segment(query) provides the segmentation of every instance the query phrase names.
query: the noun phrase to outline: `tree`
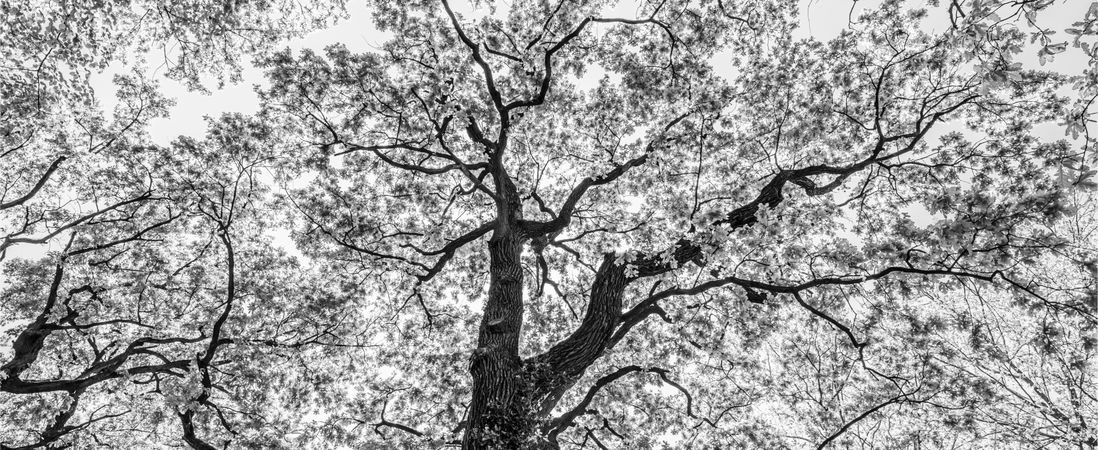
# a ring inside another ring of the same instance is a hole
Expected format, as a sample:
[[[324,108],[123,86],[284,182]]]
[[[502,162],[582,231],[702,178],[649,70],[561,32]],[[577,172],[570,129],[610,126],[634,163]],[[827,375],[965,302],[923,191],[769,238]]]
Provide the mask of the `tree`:
[[[229,116],[209,138],[210,145],[183,138],[170,148],[150,146],[144,128],[149,119],[164,115],[170,102],[158,94],[154,83],[139,76],[116,76],[120,105],[109,115],[99,111],[87,77],[115,61],[159,51],[170,74],[200,88],[204,76],[237,77],[240,52],[261,51],[276,37],[294,35],[324,22],[330,11],[311,12],[294,3],[232,6],[217,2],[162,5],[151,2],[5,2],[0,8],[6,26],[0,37],[5,70],[0,75],[0,243],[5,348],[0,365],[0,388],[5,412],[0,423],[0,448],[64,448],[74,445],[140,445],[153,440],[137,430],[163,422],[163,408],[149,407],[150,396],[177,413],[184,441],[196,448],[212,448],[193,432],[194,404],[217,408],[210,367],[224,365],[213,358],[240,351],[222,349],[231,341],[222,334],[238,294],[263,295],[263,282],[234,280],[235,272],[263,263],[270,272],[285,268],[285,257],[255,243],[258,235],[241,236],[234,230],[255,224],[249,208],[260,200],[253,172],[273,155],[257,155],[244,138],[256,126]],[[49,246],[54,250],[48,258],[26,260],[10,256],[22,246]],[[238,251],[252,260],[236,264]],[[256,369],[235,377],[245,381]]]
[[[1084,74],[1044,71],[1025,64],[1066,52],[1042,18],[1052,1],[931,2],[918,6],[890,0],[854,17],[848,30],[828,42],[795,38],[797,6],[788,2],[641,2],[622,16],[607,2],[482,5],[462,11],[449,2],[372,2],[376,24],[394,36],[376,52],[360,54],[338,45],[318,51],[257,53],[268,78],[259,115],[218,118],[205,139],[180,138],[170,149],[129,142],[89,174],[74,174],[58,191],[42,191],[56,164],[22,183],[16,206],[47,196],[65,214],[83,204],[100,205],[91,216],[60,217],[43,241],[67,241],[50,259],[4,265],[17,326],[0,390],[13,398],[52,390],[72,398],[61,406],[16,405],[39,415],[21,419],[15,447],[122,440],[170,426],[173,433],[143,438],[197,447],[460,446],[464,448],[912,448],[1095,447],[1096,402],[1090,361],[1095,351],[1095,210],[1089,111],[1095,94],[1092,43],[1098,6],[1068,33],[1092,63]],[[300,258],[270,243],[270,233],[292,228]],[[1052,140],[1036,130],[1057,121],[1083,141]],[[97,204],[99,190],[134,193]]]

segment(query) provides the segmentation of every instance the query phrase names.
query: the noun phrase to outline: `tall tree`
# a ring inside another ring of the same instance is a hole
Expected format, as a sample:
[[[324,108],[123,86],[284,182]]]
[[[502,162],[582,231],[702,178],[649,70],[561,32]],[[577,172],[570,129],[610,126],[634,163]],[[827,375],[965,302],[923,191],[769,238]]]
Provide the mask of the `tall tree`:
[[[996,403],[988,392],[965,389],[962,374],[982,373],[1019,397],[995,372],[967,364],[1018,364],[1011,356],[967,362],[981,351],[942,348],[955,328],[972,334],[972,348],[985,349],[987,333],[972,304],[1024,304],[1093,332],[1092,222],[1074,214],[1090,205],[1090,172],[1075,144],[1039,140],[1033,128],[1066,116],[1071,100],[1059,95],[1070,75],[1024,69],[1014,61],[1029,36],[1007,20],[1029,20],[1053,2],[955,2],[943,7],[953,21],[935,34],[922,25],[930,12],[893,0],[856,18],[849,29],[828,43],[793,38],[796,8],[786,2],[643,2],[625,16],[606,14],[612,4],[551,2],[500,9],[482,4],[480,17],[465,16],[445,1],[376,4],[378,23],[397,35],[376,53],[363,55],[335,46],[324,53],[281,54],[267,62],[272,85],[265,98],[293,136],[304,134],[333,161],[295,201],[303,214],[303,248],[347,267],[367,267],[385,287],[376,295],[395,295],[421,310],[424,337],[407,339],[423,351],[457,324],[477,339],[453,338],[468,347],[468,402],[457,420],[463,448],[601,446],[618,439],[646,447],[696,441],[772,447],[800,438],[822,446],[880,440],[872,434],[884,411],[979,410]],[[1083,373],[1094,343],[1075,334],[1062,385],[1074,399],[1059,416],[1054,442],[1093,442],[1091,382]],[[759,403],[805,411],[792,438],[750,413]],[[654,383],[682,395],[682,413],[657,412],[665,401],[649,393],[628,396],[618,385],[630,381],[635,389]],[[945,443],[950,437],[926,423],[902,425],[902,441]],[[981,422],[932,419],[980,436],[1002,417]],[[415,435],[421,432],[381,416],[381,424]],[[422,381],[435,377],[406,365],[401,370]],[[1083,221],[1074,232],[1059,227],[1065,217]],[[1042,40],[1041,62],[1060,49]],[[812,377],[820,385],[801,394],[799,383]],[[732,57],[728,66],[711,64],[718,52]],[[995,340],[994,353],[1017,345]],[[472,321],[466,301],[480,302]],[[1003,376],[1029,379],[1021,368]]]
[[[149,83],[124,79],[118,125],[89,126],[61,103],[4,133],[12,140],[29,128],[43,133],[1,155],[41,155],[28,166],[2,159],[8,178],[0,202],[3,329],[12,350],[0,355],[0,402],[13,412],[0,421],[0,444],[8,448],[187,445],[192,448],[460,447],[465,448],[1084,448],[1098,446],[1093,358],[1096,340],[1094,154],[1088,126],[1095,90],[1093,37],[1098,31],[1098,6],[1080,5],[1069,43],[1055,40],[1054,1],[883,1],[851,16],[847,29],[827,42],[798,37],[798,4],[783,1],[541,2],[512,5],[434,1],[371,2],[377,27],[393,36],[374,52],[356,53],[339,44],[320,51],[265,53],[282,29],[262,27],[254,48],[238,45],[249,24],[314,24],[317,12],[247,2],[225,17],[212,6],[177,10],[159,6],[132,19],[163,18],[140,40],[106,25],[138,47],[178,42],[184,50],[174,74],[192,80],[252,53],[267,72],[258,115],[220,117],[203,139],[181,138],[166,149],[146,144],[141,131],[147,117],[164,112],[165,102]],[[94,67],[110,58],[93,44],[52,66]],[[41,259],[5,258],[5,250],[32,242],[51,243],[55,251]],[[1091,63],[1078,74],[1041,69],[1073,52]],[[11,37],[4,45],[34,55],[52,55],[41,45]],[[68,86],[57,76],[49,82],[2,85],[35,99],[29,86]],[[54,36],[42,20],[27,20],[26,36]],[[290,228],[300,257],[271,241]],[[114,17],[95,6],[63,17]],[[56,89],[58,100],[85,98]],[[1050,139],[1050,128],[1077,140]],[[69,142],[94,142],[77,153]]]

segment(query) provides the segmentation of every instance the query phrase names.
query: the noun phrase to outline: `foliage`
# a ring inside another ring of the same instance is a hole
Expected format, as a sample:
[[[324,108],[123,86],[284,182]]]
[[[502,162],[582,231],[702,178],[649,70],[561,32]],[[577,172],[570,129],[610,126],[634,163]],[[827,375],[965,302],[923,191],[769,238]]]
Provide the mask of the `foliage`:
[[[1098,94],[1098,6],[1079,9],[1083,20],[1067,27],[1045,18],[1054,1],[884,1],[855,16],[845,31],[826,42],[798,37],[795,2],[639,2],[623,17],[612,2],[459,5],[420,1],[370,3],[376,25],[394,36],[372,53],[356,53],[339,44],[320,51],[273,51],[280,39],[323,24],[332,12],[272,1],[165,6],[137,2],[1,6],[17,25],[0,36],[12,74],[0,76],[4,110],[0,203],[0,330],[8,347],[0,361],[0,445],[6,447],[405,448],[1084,448],[1098,446],[1093,358],[1096,350],[1096,210],[1090,111]],[[86,80],[113,60],[159,47],[175,48],[168,73],[198,85],[206,74],[234,74],[246,55],[267,72],[259,114],[218,117],[205,137],[181,137],[167,148],[148,144],[142,127],[170,104],[142,77],[119,77],[121,106],[110,119],[98,112]],[[1083,74],[1044,70],[1041,65],[1072,55],[1090,61]],[[51,246],[43,258],[10,257],[8,252],[33,243]],[[1070,140],[1048,139],[1056,123]]]

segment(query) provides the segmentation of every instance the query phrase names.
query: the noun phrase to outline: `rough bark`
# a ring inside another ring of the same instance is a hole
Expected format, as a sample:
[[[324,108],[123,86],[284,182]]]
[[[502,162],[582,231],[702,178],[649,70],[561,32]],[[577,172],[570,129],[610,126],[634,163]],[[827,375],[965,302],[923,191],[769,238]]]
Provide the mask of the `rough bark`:
[[[522,218],[521,200],[513,183],[502,168],[499,156],[504,144],[494,144],[493,176],[497,208],[497,217],[492,237],[488,241],[490,272],[488,295],[479,331],[478,346],[471,357],[470,370],[473,381],[473,392],[463,444],[463,449],[508,448],[520,448],[531,427],[526,398],[528,390],[523,375],[523,363],[518,353],[523,316],[523,278],[521,255],[526,239],[518,225]],[[502,133],[498,142],[505,143],[506,135]]]
[[[612,255],[605,255],[596,275],[585,315],[581,323],[572,334],[543,354],[531,359],[529,366],[532,377],[536,382],[534,389],[539,402],[538,409],[541,414],[548,414],[556,405],[565,392],[572,387],[594,361],[601,356],[620,320],[624,290],[628,281],[624,273],[624,267],[616,264]]]
[[[517,446],[519,436],[524,428],[523,384],[521,378],[522,362],[518,355],[518,346],[523,315],[522,286],[523,280],[520,262],[522,243],[516,233],[498,230],[488,243],[490,259],[490,283],[487,301],[479,332],[478,346],[471,359],[470,371],[473,379],[472,401],[469,412],[468,430],[462,448],[473,449]]]

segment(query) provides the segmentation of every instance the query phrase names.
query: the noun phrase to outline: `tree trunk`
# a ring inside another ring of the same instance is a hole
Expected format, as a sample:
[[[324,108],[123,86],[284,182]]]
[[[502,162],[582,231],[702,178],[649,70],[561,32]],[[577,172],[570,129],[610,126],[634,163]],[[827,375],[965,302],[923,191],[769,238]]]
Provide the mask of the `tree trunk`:
[[[522,314],[522,273],[519,261],[522,245],[521,241],[512,237],[498,239],[494,236],[489,245],[491,260],[491,281],[488,303],[480,332],[480,343],[472,358],[473,398],[463,445],[463,449],[506,448],[558,448],[547,436],[551,430],[543,421],[562,396],[601,354],[620,318],[623,293],[626,281],[621,267],[614,264],[611,255],[605,258],[599,271],[583,322],[571,335],[544,354],[524,362],[518,357],[517,350]]]
[[[522,240],[513,227],[499,226],[488,243],[490,258],[490,283],[487,301],[479,332],[478,348],[473,352],[470,369],[473,380],[472,400],[463,445],[463,449],[506,448],[519,448],[529,426],[524,399],[526,388],[522,379],[522,361],[517,354],[523,315],[523,275],[521,265]]]

